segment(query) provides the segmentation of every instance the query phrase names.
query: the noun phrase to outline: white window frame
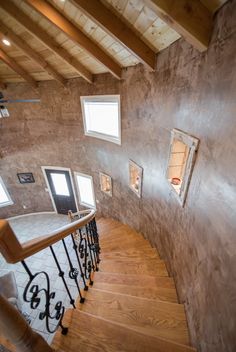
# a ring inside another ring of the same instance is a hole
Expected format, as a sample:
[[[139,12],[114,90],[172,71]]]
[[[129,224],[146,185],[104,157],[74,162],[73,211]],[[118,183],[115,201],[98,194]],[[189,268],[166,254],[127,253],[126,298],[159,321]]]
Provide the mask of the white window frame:
[[[81,102],[82,114],[83,118],[84,132],[86,136],[89,136],[100,139],[115,143],[119,145],[121,145],[121,116],[120,99],[120,95],[92,95],[88,96],[81,96],[80,98]],[[84,104],[85,101],[92,101],[92,102],[96,101],[101,102],[105,101],[109,102],[109,101],[113,102],[114,101],[118,102],[118,137],[113,136],[106,134],[101,133],[94,131],[88,131],[87,128],[85,113]]]
[[[9,193],[5,185],[1,176],[0,177],[0,183],[2,186],[4,191],[8,198],[8,201],[1,203],[0,202],[0,207],[3,207],[8,206],[14,204],[14,203],[11,198]]]
[[[78,172],[74,172],[74,176],[75,178],[77,191],[80,205],[95,209],[96,209],[96,201],[95,197],[94,188],[93,177],[87,174],[82,173]],[[79,188],[77,177],[78,176],[82,176],[90,179],[91,180],[92,190],[94,205],[90,204],[87,203],[82,201],[81,198]]]
[[[173,129],[171,132],[171,138],[168,156],[168,159],[166,171],[166,179],[167,179],[173,193],[177,198],[182,207],[184,206],[192,174],[198,148],[199,144],[199,139],[182,131],[178,129]],[[178,194],[173,186],[168,179],[168,174],[169,164],[171,159],[171,155],[172,147],[174,140],[177,140],[183,143],[188,146],[189,150],[188,156],[186,162],[185,170],[180,190],[180,193]]]

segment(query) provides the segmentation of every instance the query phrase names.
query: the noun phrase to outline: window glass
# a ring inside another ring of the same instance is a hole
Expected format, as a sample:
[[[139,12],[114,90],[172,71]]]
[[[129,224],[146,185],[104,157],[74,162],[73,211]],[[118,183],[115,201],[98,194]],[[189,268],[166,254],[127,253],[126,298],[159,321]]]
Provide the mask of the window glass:
[[[5,206],[13,204],[13,203],[7,190],[5,186],[1,177],[0,178],[0,206]]]
[[[82,108],[83,114],[85,134],[110,141],[120,144],[120,117],[119,96],[98,96],[92,97],[81,97]]]
[[[65,174],[53,173],[51,173],[51,176],[53,183],[55,189],[56,195],[68,196],[70,195]]]
[[[94,195],[93,184],[91,176],[84,175],[76,173],[76,179],[79,193],[80,203],[83,205],[92,206],[90,207],[95,207],[95,202]]]

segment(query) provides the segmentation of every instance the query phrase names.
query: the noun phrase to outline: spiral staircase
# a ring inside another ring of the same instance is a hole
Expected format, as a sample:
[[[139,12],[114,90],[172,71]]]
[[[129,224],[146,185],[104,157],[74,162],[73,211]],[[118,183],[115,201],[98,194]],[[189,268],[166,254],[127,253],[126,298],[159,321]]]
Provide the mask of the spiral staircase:
[[[92,351],[111,352],[125,351],[130,352],[184,352],[197,351],[190,346],[190,342],[187,323],[183,304],[179,304],[173,279],[168,274],[164,261],[160,259],[157,252],[141,234],[135,231],[128,226],[114,220],[102,218],[97,222],[100,236],[101,260],[99,267],[99,271],[94,273],[93,285],[85,294],[86,299],[84,305],[77,301],[76,309],[68,309],[63,320],[64,325],[69,327],[68,335],[64,336],[58,331],[54,338],[52,347],[62,352],[88,352]]]

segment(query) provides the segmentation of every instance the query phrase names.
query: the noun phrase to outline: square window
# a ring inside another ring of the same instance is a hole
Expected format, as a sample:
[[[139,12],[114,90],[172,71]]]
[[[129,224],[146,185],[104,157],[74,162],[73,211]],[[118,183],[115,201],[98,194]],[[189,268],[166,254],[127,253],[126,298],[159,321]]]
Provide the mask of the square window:
[[[77,187],[78,191],[79,199],[80,204],[85,206],[95,208],[95,199],[94,192],[93,181],[92,176],[76,172],[75,171],[75,175]]]
[[[100,95],[98,96],[85,96],[81,97],[81,102],[83,118],[85,135],[94,137],[112,142],[117,144],[121,144],[121,132],[120,109],[120,95]]]
[[[198,139],[179,130],[173,129],[171,133],[171,139],[167,170],[166,173],[166,177],[171,185],[181,204],[183,206],[185,201],[195,160],[197,150],[199,142]]]
[[[1,177],[0,175],[0,207],[9,206],[7,205],[12,205],[13,203],[13,201],[12,201],[10,196],[7,190]]]
[[[129,186],[134,193],[140,198],[141,198],[142,186],[143,168],[138,165],[132,161],[130,159],[129,161]]]
[[[112,196],[112,180],[110,176],[100,172],[99,174],[100,180],[100,185],[101,191],[105,193],[110,196]]]

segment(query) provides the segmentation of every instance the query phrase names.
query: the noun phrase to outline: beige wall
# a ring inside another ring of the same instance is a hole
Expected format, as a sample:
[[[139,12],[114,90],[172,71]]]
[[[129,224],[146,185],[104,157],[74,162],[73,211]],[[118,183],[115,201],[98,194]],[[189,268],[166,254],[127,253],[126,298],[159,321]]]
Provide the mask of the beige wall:
[[[2,122],[0,141],[1,148],[0,173],[6,182],[15,204],[7,208],[0,208],[0,216],[5,217],[25,212],[53,210],[40,167],[44,165],[71,167],[72,171],[79,171],[93,175],[99,211],[105,215],[115,217],[142,231],[159,250],[175,278],[180,301],[185,303],[192,341],[201,351],[210,352],[235,351],[236,318],[236,201],[236,161],[236,102],[235,98],[236,86],[236,34],[235,30],[236,2],[231,0],[218,14],[212,42],[206,54],[200,54],[182,39],[158,55],[156,73],[149,72],[141,65],[124,71],[123,80],[119,82],[108,74],[97,77],[94,86],[79,79],[70,81],[67,88],[62,88],[56,83],[41,83],[36,93],[25,84],[10,85],[5,94],[10,97],[32,98],[39,95],[42,100],[41,105],[9,105],[10,118]],[[84,136],[80,103],[80,96],[91,94],[121,94],[122,126],[122,146]],[[165,175],[170,137],[170,132],[175,127],[200,138],[200,146],[185,206],[181,207],[166,180]],[[141,201],[128,187],[128,158],[144,168],[143,195]],[[113,198],[109,197],[99,191],[99,170],[113,176]],[[36,184],[20,185],[16,176],[16,172],[34,172]],[[24,211],[23,204],[28,208]]]

